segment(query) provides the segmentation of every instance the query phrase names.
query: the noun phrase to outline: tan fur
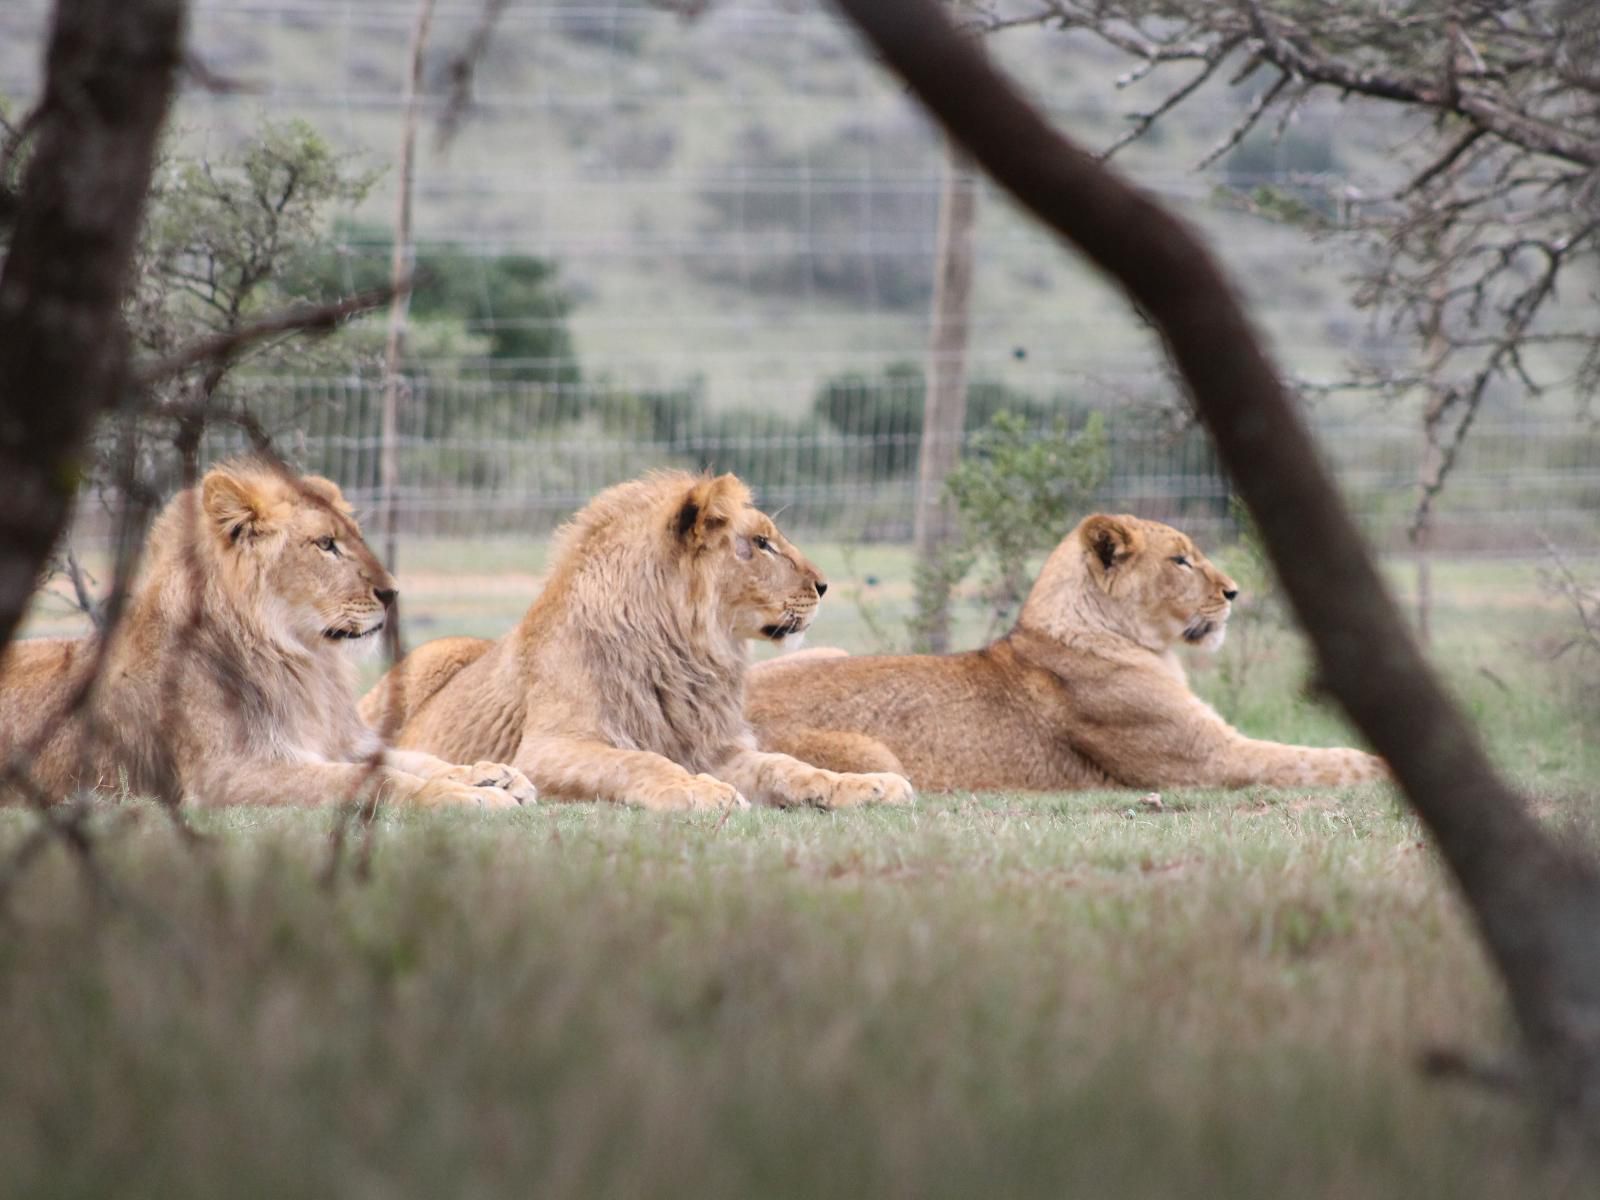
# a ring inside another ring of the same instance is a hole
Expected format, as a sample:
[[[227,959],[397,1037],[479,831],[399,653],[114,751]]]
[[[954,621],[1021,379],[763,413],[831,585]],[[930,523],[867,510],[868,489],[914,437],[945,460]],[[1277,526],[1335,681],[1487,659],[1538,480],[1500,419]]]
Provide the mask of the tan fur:
[[[1360,750],[1299,747],[1250,739],[1232,728],[1190,690],[1172,647],[1180,641],[1215,647],[1222,639],[1236,584],[1204,558],[1189,538],[1169,526],[1128,516],[1095,515],[1084,520],[1049,557],[1011,634],[978,651],[942,656],[793,657],[761,664],[749,674],[747,710],[762,745],[840,770],[903,771],[920,789],[1059,790],[1112,786],[1332,786],[1388,777],[1383,761]]]
[[[244,461],[220,465],[169,503],[151,528],[142,577],[108,647],[89,702],[70,720],[63,719],[103,653],[98,638],[14,643],[0,662],[0,752],[29,764],[32,781],[52,800],[79,789],[129,788],[136,793],[173,794],[195,804],[321,804],[368,796],[418,805],[511,806],[534,798],[532,786],[520,773],[494,762],[458,767],[423,753],[390,753],[357,713],[350,645],[374,643],[394,596],[394,582],[366,546],[336,485],[319,477],[290,478],[265,463]]]
[[[898,775],[825,772],[786,755],[759,752],[741,712],[748,638],[797,636],[809,625],[825,583],[814,568],[752,504],[746,487],[730,474],[711,479],[670,471],[614,487],[596,497],[560,535],[545,588],[515,630],[493,643],[456,638],[422,646],[386,676],[361,703],[372,722],[397,727],[397,744],[451,757],[506,758],[528,774],[546,798],[602,799],[658,808],[723,807],[747,802],[830,807],[913,798],[909,784]]]

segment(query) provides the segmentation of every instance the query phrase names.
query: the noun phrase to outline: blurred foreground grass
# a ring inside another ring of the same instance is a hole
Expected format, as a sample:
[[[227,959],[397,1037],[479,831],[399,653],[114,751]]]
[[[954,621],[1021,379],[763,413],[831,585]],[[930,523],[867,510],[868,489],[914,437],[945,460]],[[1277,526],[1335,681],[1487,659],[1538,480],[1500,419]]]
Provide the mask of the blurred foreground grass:
[[[1430,1045],[1492,1050],[1504,1044],[1505,1016],[1456,905],[1413,824],[1380,789],[1331,796],[1261,793],[1169,795],[1158,812],[1126,794],[926,799],[917,810],[675,817],[576,806],[489,816],[382,816],[374,827],[370,880],[347,864],[326,886],[331,814],[241,812],[204,818],[206,848],[186,849],[152,808],[125,808],[103,859],[114,898],[97,906],[61,854],[19,879],[0,940],[0,1193],[21,1196],[974,1196],[1482,1196],[1583,1194],[1573,1165],[1540,1163],[1531,1129],[1513,1105],[1419,1077],[1414,1060]],[[1590,806],[1552,796],[1553,819],[1589,829]],[[13,844],[29,819],[0,815],[0,843]]]
[[[100,900],[60,849],[14,878],[0,931],[0,1196],[696,1196],[1487,1197],[1592,1194],[1592,1165],[1547,1159],[1526,1114],[1505,1100],[1420,1076],[1417,1055],[1435,1045],[1491,1054],[1508,1044],[1506,1014],[1454,898],[1418,828],[1385,788],[1335,792],[1165,793],[1159,809],[1128,793],[925,797],[916,810],[672,817],[575,805],[484,816],[382,814],[328,880],[335,814],[248,811],[200,816],[207,842],[191,851],[147,804],[106,805],[101,857],[110,891]],[[1600,786],[1591,680],[1545,655],[1563,625],[1524,564],[1441,565],[1435,656],[1506,767],[1554,827],[1594,842]],[[1303,688],[1304,660],[1296,637],[1246,609],[1222,659],[1190,659],[1197,688],[1253,735],[1336,744],[1350,737],[1335,713]],[[500,633],[530,599],[543,555],[522,548],[519,559],[459,548],[402,562],[413,642],[445,632]],[[825,546],[817,556],[838,582],[814,640],[868,649],[871,634],[850,587],[893,618],[908,592],[892,551],[843,562]],[[0,863],[34,826],[30,814],[0,811]]]

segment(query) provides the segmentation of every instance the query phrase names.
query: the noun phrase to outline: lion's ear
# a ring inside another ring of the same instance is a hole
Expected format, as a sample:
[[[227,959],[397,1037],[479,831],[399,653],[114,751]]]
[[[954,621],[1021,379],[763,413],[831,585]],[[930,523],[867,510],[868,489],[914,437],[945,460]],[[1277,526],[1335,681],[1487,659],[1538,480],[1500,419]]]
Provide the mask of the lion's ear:
[[[744,484],[733,474],[726,474],[714,478],[698,480],[688,491],[676,514],[675,525],[677,536],[684,541],[697,542],[730,522],[741,508],[750,503],[750,495]]]
[[[207,518],[231,543],[245,536],[253,537],[267,530],[273,502],[255,479],[237,476],[225,470],[217,469],[208,473],[202,483],[202,505]]]
[[[1080,538],[1086,550],[1090,552],[1103,570],[1109,571],[1132,555],[1138,548],[1140,536],[1136,528],[1125,519],[1105,514],[1094,514],[1080,524]]]

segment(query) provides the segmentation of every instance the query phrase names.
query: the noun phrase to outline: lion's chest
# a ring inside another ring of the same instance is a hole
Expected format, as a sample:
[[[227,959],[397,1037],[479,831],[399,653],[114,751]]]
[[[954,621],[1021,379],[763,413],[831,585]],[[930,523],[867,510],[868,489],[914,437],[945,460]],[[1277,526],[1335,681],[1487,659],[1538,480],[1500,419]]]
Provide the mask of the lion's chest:
[[[651,679],[630,698],[631,702],[608,706],[603,715],[607,740],[622,748],[645,750],[659,754],[693,771],[709,771],[739,739],[743,724],[737,698],[741,694],[738,681],[671,678]]]
[[[354,694],[350,682],[337,668],[314,662],[310,664],[287,664],[277,669],[282,678],[260,680],[261,688],[241,713],[244,736],[252,740],[261,756],[276,760],[348,762],[364,757],[369,739],[362,736],[366,729],[356,715]]]

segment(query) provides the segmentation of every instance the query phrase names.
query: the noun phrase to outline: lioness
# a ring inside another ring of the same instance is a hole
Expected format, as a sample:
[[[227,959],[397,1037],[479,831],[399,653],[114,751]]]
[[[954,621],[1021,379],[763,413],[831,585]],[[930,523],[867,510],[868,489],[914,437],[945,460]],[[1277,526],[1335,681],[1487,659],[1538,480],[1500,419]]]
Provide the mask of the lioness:
[[[415,805],[514,806],[536,795],[523,774],[488,761],[461,768],[421,752],[390,753],[357,713],[351,646],[372,644],[397,594],[394,581],[366,546],[337,486],[318,476],[291,478],[267,463],[246,459],[218,466],[169,502],[151,528],[144,572],[109,646],[89,700],[70,720],[62,720],[102,652],[99,639],[19,641],[0,660],[0,756],[24,759],[34,783],[52,799],[81,788],[127,787],[136,792],[164,792],[201,805],[323,804],[365,795]]]
[[[397,743],[444,755],[505,758],[530,775],[546,798],[603,799],[656,808],[723,807],[747,802],[834,807],[877,801],[908,802],[914,794],[904,777],[886,772],[834,774],[785,755],[758,751],[741,711],[746,663],[744,639],[781,640],[804,632],[827,585],[816,570],[751,503],[748,489],[731,474],[712,479],[667,471],[611,488],[596,497],[559,535],[546,586],[515,630],[495,642],[454,637],[418,647],[362,700],[362,713],[377,725],[398,727]]]
[[[1088,517],[1050,554],[1010,634],[978,651],[940,656],[849,656],[813,651],[763,664],[749,675],[746,710],[762,744],[840,770],[903,771],[920,789],[1061,790],[1111,786],[1331,786],[1387,777],[1383,761],[1360,750],[1301,747],[1248,739],[1191,692],[1172,648],[1180,642],[1216,648],[1222,641],[1237,586],[1175,528],[1135,517],[1099,514]]]

